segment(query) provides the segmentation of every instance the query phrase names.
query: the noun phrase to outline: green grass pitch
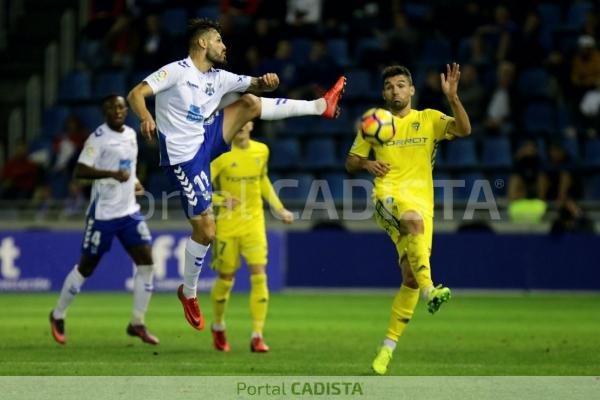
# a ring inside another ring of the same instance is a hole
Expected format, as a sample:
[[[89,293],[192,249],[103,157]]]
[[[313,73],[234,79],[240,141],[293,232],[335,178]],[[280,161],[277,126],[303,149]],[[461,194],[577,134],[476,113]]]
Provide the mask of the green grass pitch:
[[[125,335],[132,299],[130,294],[88,293],[84,291],[74,301],[67,319],[67,346],[57,345],[50,336],[47,318],[58,294],[0,294],[0,375],[361,375],[369,375],[371,361],[387,327],[393,293],[293,292],[272,295],[265,337],[272,350],[267,354],[252,354],[249,350],[250,320],[246,294],[233,294],[227,315],[228,335],[232,348],[232,353],[219,353],[214,350],[208,324],[211,312],[206,292],[200,295],[200,305],[205,311],[207,329],[197,332],[187,325],[175,294],[156,294],[152,300],[146,322],[152,332],[161,338],[160,346],[150,346]],[[422,301],[395,352],[390,371],[390,375],[600,375],[600,294],[505,294],[473,295],[459,293],[435,315],[429,316]]]

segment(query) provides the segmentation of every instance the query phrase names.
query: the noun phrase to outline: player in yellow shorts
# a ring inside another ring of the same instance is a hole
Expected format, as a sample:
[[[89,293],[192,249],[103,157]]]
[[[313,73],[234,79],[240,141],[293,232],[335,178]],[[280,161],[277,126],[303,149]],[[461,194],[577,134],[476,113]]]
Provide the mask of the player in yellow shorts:
[[[459,99],[457,91],[460,74],[459,64],[447,65],[447,75],[441,74],[442,89],[451,107],[454,117],[447,116],[438,110],[428,109],[420,111],[411,109],[411,99],[415,92],[410,71],[402,66],[389,66],[383,72],[383,98],[395,119],[396,134],[392,140],[384,144],[372,145],[364,140],[359,130],[346,162],[346,168],[351,174],[365,170],[374,176],[374,197],[376,221],[389,235],[396,245],[402,274],[402,286],[393,301],[390,321],[386,337],[372,365],[373,370],[378,374],[385,374],[397,342],[413,314],[420,293],[427,302],[429,312],[435,313],[443,303],[450,299],[450,289],[440,286],[434,287],[431,277],[430,260],[433,226],[433,185],[432,168],[438,142],[470,135],[471,129],[469,118]],[[370,151],[374,153],[374,160],[369,160]]]
[[[265,144],[250,140],[250,133],[253,128],[253,122],[247,122],[233,140],[231,151],[223,154],[211,163],[211,174],[215,190],[213,201],[216,206],[216,234],[212,256],[212,266],[219,274],[211,293],[213,312],[212,334],[215,348],[220,351],[231,351],[226,338],[224,314],[234,283],[235,274],[240,266],[240,254],[245,258],[250,270],[251,291],[249,300],[252,324],[251,352],[266,352],[270,349],[263,340],[263,329],[267,313],[269,296],[265,269],[267,262],[267,244],[263,205],[263,197],[283,221],[288,224],[293,222],[293,214],[284,208],[273,188],[267,174],[267,164],[270,151]]]

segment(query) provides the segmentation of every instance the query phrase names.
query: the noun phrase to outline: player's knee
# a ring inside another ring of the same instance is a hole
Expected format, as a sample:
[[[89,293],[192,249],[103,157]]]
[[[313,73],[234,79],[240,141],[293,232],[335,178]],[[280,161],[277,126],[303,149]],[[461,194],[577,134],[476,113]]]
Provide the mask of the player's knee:
[[[245,109],[247,109],[252,118],[256,118],[256,117],[260,116],[261,108],[261,103],[260,98],[254,95],[250,94],[244,94],[239,100],[243,105]]]
[[[424,225],[422,217],[418,213],[409,211],[403,215],[402,219],[407,230],[409,234],[424,234]]]
[[[232,281],[234,279],[235,275],[233,273],[227,274],[229,273],[219,273],[219,277],[220,279],[228,281]]]

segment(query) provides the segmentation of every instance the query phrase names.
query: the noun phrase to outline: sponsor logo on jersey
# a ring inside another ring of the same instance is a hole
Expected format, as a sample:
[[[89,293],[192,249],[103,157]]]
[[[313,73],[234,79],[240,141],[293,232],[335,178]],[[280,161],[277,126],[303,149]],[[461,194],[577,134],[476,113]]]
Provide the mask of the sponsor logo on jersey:
[[[162,70],[157,71],[152,77],[153,80],[157,83],[162,81],[166,78],[168,74],[166,70],[160,69]]]
[[[198,89],[199,89],[199,86],[197,85],[192,82],[188,81],[186,81],[187,85],[193,88]]]
[[[410,138],[391,141],[388,142],[383,145],[387,146],[414,146],[425,145],[427,141],[428,137],[413,137],[415,138]]]
[[[203,107],[200,107],[192,104],[189,108],[186,118],[188,121],[193,122],[199,122],[203,120]]]

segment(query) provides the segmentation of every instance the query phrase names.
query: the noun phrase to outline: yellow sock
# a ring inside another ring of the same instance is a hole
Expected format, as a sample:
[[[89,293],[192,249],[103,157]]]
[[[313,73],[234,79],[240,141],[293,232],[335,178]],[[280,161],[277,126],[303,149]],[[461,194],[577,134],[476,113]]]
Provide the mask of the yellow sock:
[[[213,308],[213,322],[216,324],[224,324],[224,316],[227,305],[230,295],[232,289],[234,284],[234,280],[225,280],[218,277],[211,291],[211,300]]]
[[[252,321],[252,330],[257,333],[262,334],[263,329],[267,313],[268,307],[269,294],[266,274],[256,274],[250,276],[251,285],[250,298],[250,310]]]
[[[419,298],[419,289],[415,289],[402,285],[395,297],[393,301],[391,315],[387,332],[386,337],[394,341],[398,341],[411,318]]]
[[[426,242],[425,235],[421,234],[409,234],[407,242],[407,257],[411,268],[419,286],[419,288],[424,289],[432,286],[433,284],[431,277],[431,273],[429,257],[430,256],[428,247]]]

